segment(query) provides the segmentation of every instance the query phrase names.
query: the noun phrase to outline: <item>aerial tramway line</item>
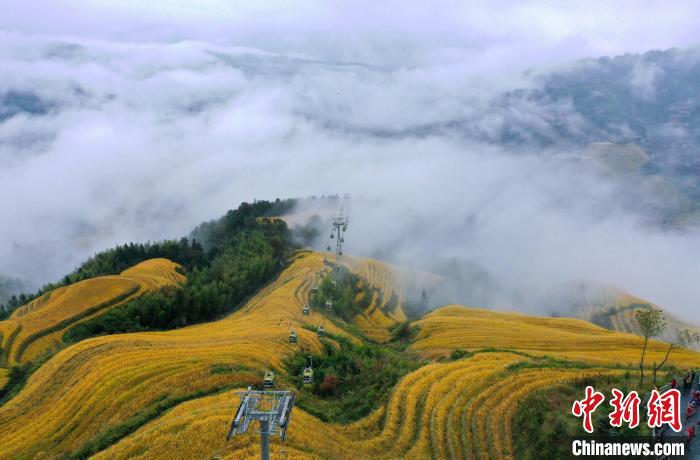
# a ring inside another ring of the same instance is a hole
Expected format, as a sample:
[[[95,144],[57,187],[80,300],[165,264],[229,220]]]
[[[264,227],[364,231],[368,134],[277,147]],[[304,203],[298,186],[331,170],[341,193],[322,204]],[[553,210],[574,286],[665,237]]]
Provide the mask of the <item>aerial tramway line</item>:
[[[249,387],[246,392],[236,392],[240,398],[240,404],[232,422],[227,438],[228,441],[236,435],[245,433],[252,421],[257,422],[261,443],[261,459],[266,460],[270,459],[269,437],[279,431],[281,440],[285,440],[295,397],[291,391],[272,391],[275,384],[275,374],[269,370],[264,373],[263,386],[267,389],[262,391],[254,390]],[[335,258],[332,271],[339,272],[345,237],[349,222],[350,195],[346,194],[342,199],[339,214],[331,218],[331,229],[327,249],[328,253],[333,250],[330,239],[335,241]],[[314,373],[312,355],[307,355],[306,362],[301,375],[301,382],[304,387],[312,386]],[[288,341],[294,347],[299,339],[290,319]],[[326,336],[325,321],[321,321],[317,329],[317,334],[319,338]],[[331,311],[333,307],[333,293],[330,298],[326,300],[326,308]],[[306,303],[302,310],[302,315],[310,315],[310,303]],[[311,294],[316,294],[319,290],[315,275]],[[323,280],[324,272],[320,271],[318,275],[319,280]],[[332,279],[332,287],[337,287],[336,279]],[[328,262],[324,255],[324,265]]]

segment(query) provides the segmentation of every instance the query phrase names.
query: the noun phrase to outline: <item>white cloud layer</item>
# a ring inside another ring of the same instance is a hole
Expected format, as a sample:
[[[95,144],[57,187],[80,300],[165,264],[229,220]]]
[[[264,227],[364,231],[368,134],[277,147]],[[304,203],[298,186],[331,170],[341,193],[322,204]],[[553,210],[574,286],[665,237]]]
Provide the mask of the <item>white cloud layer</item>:
[[[700,291],[692,281],[700,275],[695,255],[688,251],[700,241],[695,233],[673,234],[645,227],[617,196],[618,189],[603,179],[524,152],[519,156],[467,140],[450,126],[468,119],[486,134],[502,124],[505,115],[482,111],[492,97],[508,89],[534,84],[520,73],[527,67],[560,65],[580,57],[696,44],[698,3],[576,2],[444,2],[419,5],[404,2],[360,3],[320,2],[49,2],[14,2],[0,17],[0,92],[8,106],[27,108],[0,119],[0,192],[3,208],[0,224],[0,272],[44,282],[55,279],[96,251],[122,242],[182,236],[198,222],[215,217],[244,200],[348,192],[358,197],[348,249],[365,255],[389,249],[397,259],[416,265],[429,256],[463,258],[485,267],[507,286],[539,293],[561,282],[580,279],[613,283],[687,314]],[[542,122],[538,107],[515,107],[507,113],[534,126]],[[636,84],[652,98],[654,72],[641,68]],[[559,111],[574,127],[578,119],[568,106]]]

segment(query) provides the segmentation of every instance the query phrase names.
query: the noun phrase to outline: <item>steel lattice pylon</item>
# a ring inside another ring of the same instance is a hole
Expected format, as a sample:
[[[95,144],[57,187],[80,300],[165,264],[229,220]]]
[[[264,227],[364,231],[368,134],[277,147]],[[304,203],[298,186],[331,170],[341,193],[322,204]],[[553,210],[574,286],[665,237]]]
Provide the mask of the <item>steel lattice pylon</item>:
[[[331,238],[336,240],[335,254],[336,258],[336,264],[343,253],[342,249],[344,241],[344,234],[347,229],[349,222],[350,195],[346,194],[343,197],[339,214],[331,219]]]
[[[275,434],[279,428],[279,436],[284,442],[295,398],[291,391],[262,391],[252,390],[250,386],[247,391],[235,393],[242,399],[240,405],[232,422],[227,438],[228,441],[237,434],[245,433],[252,421],[258,421],[261,441],[261,459],[266,460],[270,459],[269,444],[269,436]]]

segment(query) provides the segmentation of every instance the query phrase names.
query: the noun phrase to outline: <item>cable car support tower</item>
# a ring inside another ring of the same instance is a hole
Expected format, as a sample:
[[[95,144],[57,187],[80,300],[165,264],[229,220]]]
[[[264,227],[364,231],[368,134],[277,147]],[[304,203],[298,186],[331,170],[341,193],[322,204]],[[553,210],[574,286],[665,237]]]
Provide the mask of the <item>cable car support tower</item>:
[[[285,439],[295,397],[290,391],[262,391],[252,390],[250,386],[246,392],[236,392],[242,400],[233,420],[227,437],[227,441],[236,435],[245,433],[252,421],[258,421],[261,444],[261,460],[270,460],[270,435],[274,435],[279,428],[279,435],[283,442]]]
[[[332,218],[331,225],[331,231],[330,238],[336,240],[335,251],[335,264],[337,270],[339,267],[339,262],[340,258],[343,254],[344,235],[347,229],[349,221],[350,195],[346,194],[343,197],[339,214],[335,217]],[[329,244],[328,250],[330,250],[330,246]]]

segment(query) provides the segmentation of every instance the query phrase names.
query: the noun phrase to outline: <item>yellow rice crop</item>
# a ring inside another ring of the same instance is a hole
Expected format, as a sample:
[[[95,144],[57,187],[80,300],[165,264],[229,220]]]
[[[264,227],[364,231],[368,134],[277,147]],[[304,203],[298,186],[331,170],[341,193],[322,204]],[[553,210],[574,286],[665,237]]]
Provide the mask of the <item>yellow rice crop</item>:
[[[346,256],[343,261],[351,271],[365,280],[371,288],[379,289],[383,295],[379,295],[375,292],[367,309],[355,317],[354,322],[363,332],[367,337],[377,342],[386,342],[392,337],[388,330],[397,323],[407,320],[403,308],[405,304],[405,287],[401,277],[401,269],[387,264],[369,259],[362,259]],[[388,305],[389,299],[394,295],[397,303],[393,307]]]
[[[0,391],[5,385],[9,379],[8,373],[9,373],[8,369],[2,368],[0,368]]]
[[[625,364],[632,365],[638,362],[642,341],[638,336],[608,330],[579,319],[534,317],[515,313],[506,313],[459,306],[448,306],[434,311],[415,323],[420,327],[418,338],[411,348],[425,356],[434,357],[447,354],[456,349],[475,350],[485,348],[503,348],[524,351],[537,355],[546,355],[601,364]],[[671,355],[670,363],[684,367],[694,365],[698,358],[697,353],[687,350],[677,350]],[[667,345],[660,342],[651,341],[646,361],[650,363],[663,358]]]
[[[164,397],[184,397],[198,391],[211,391],[227,386],[249,384],[259,380],[259,373],[266,368],[283,369],[283,358],[300,349],[321,353],[321,343],[314,332],[302,328],[304,322],[314,326],[325,320],[323,316],[313,310],[309,317],[301,315],[301,305],[294,295],[295,289],[321,267],[320,257],[300,258],[274,282],[249,301],[244,307],[223,320],[167,332],[138,333],[99,337],[83,341],[60,352],[33,374],[20,394],[0,408],[0,424],[3,428],[3,441],[0,445],[0,458],[50,456],[75,450],[107,428],[123,423],[154,406]],[[287,341],[290,319],[298,335],[298,344],[290,345]],[[349,336],[330,322],[325,322],[326,329],[333,334]],[[233,366],[230,372],[212,372],[213,366]]]
[[[5,344],[4,348],[9,358],[9,365],[23,361],[27,346],[37,339],[37,335],[44,331],[54,332],[50,330],[65,321],[69,321],[73,318],[79,319],[86,310],[97,308],[120,296],[128,296],[136,293],[139,287],[137,283],[116,277],[103,277],[84,281],[65,287],[57,289],[48,301],[40,308],[20,308],[12,316],[10,320],[21,329],[12,342]],[[35,351],[31,350],[29,356],[35,356]]]
[[[383,343],[391,339],[391,334],[388,329],[370,320],[363,314],[357,314],[353,320],[354,324],[363,332],[366,337],[375,342],[379,343]]]
[[[143,286],[147,286],[151,288],[157,288],[184,282],[186,277],[181,273],[182,269],[178,264],[162,257],[145,261],[134,266],[124,271],[120,275],[121,278],[127,278],[138,282]]]
[[[34,374],[20,394],[0,408],[0,424],[3,428],[0,458],[30,458],[57,457],[76,450],[109,428],[114,428],[154,408],[163,398],[186,397],[196,392],[226,391],[182,402],[98,454],[96,458],[112,459],[207,458],[218,456],[229,459],[256,458],[260,451],[256,434],[241,436],[228,443],[224,440],[239,399],[227,388],[240,388],[260,380],[264,369],[283,371],[283,360],[299,349],[319,354],[323,346],[314,332],[301,327],[305,324],[315,326],[325,318],[314,310],[309,317],[300,315],[316,273],[322,266],[318,254],[297,255],[291,266],[239,310],[219,321],[171,331],[99,337],[80,342],[60,352]],[[467,359],[431,363],[405,376],[394,388],[386,404],[362,420],[349,425],[327,424],[297,408],[293,413],[287,443],[273,439],[272,458],[315,459],[477,458],[512,458],[512,421],[520,401],[533,391],[582,378],[621,371],[612,369],[556,369],[509,366],[532,358],[507,352],[480,352]],[[457,348],[473,350],[489,347],[508,348],[538,355],[551,355],[606,364],[620,362],[620,356],[637,359],[639,338],[609,331],[580,320],[542,318],[449,306],[432,313],[416,323],[422,328],[413,349],[430,358],[445,355]],[[697,354],[680,351],[674,360],[677,364],[697,359]],[[298,333],[298,343],[292,346],[286,341],[290,325]],[[351,337],[328,321],[324,324],[330,332]],[[649,353],[658,354],[661,346],[654,342]],[[231,372],[212,372],[227,366]]]
[[[483,458],[513,458],[512,443],[512,420],[516,413],[519,403],[529,394],[537,390],[570,381],[621,373],[623,371],[607,369],[524,369],[499,381],[480,393],[471,404],[474,408],[470,413],[470,419],[466,422],[472,431],[471,456]]]
[[[286,444],[273,439],[273,456],[285,449],[290,458],[381,459],[416,458],[512,458],[512,419],[520,402],[532,391],[569,381],[620,371],[605,369],[553,369],[525,368],[506,375],[506,366],[528,358],[507,353],[482,353],[469,359],[443,364],[431,364],[408,375],[397,385],[387,405],[361,421],[346,426],[324,423],[299,409],[294,410]],[[227,444],[225,440],[227,430],[238,403],[238,398],[228,392],[185,403],[150,423],[98,455],[98,459],[128,458],[147,459],[186,457],[211,458],[216,455],[229,459],[254,458],[260,453],[256,434],[239,436]],[[464,430],[471,435],[464,437]]]
[[[120,275],[100,277],[86,280],[54,290],[15,310],[9,320],[0,322],[0,332],[5,338],[2,343],[8,364],[20,363],[38,358],[47,351],[61,344],[61,338],[66,329],[79,322],[102,313],[108,308],[112,308],[156,288],[184,281],[184,276],[176,271],[178,265],[166,259],[153,259],[139,264],[125,271]]]

